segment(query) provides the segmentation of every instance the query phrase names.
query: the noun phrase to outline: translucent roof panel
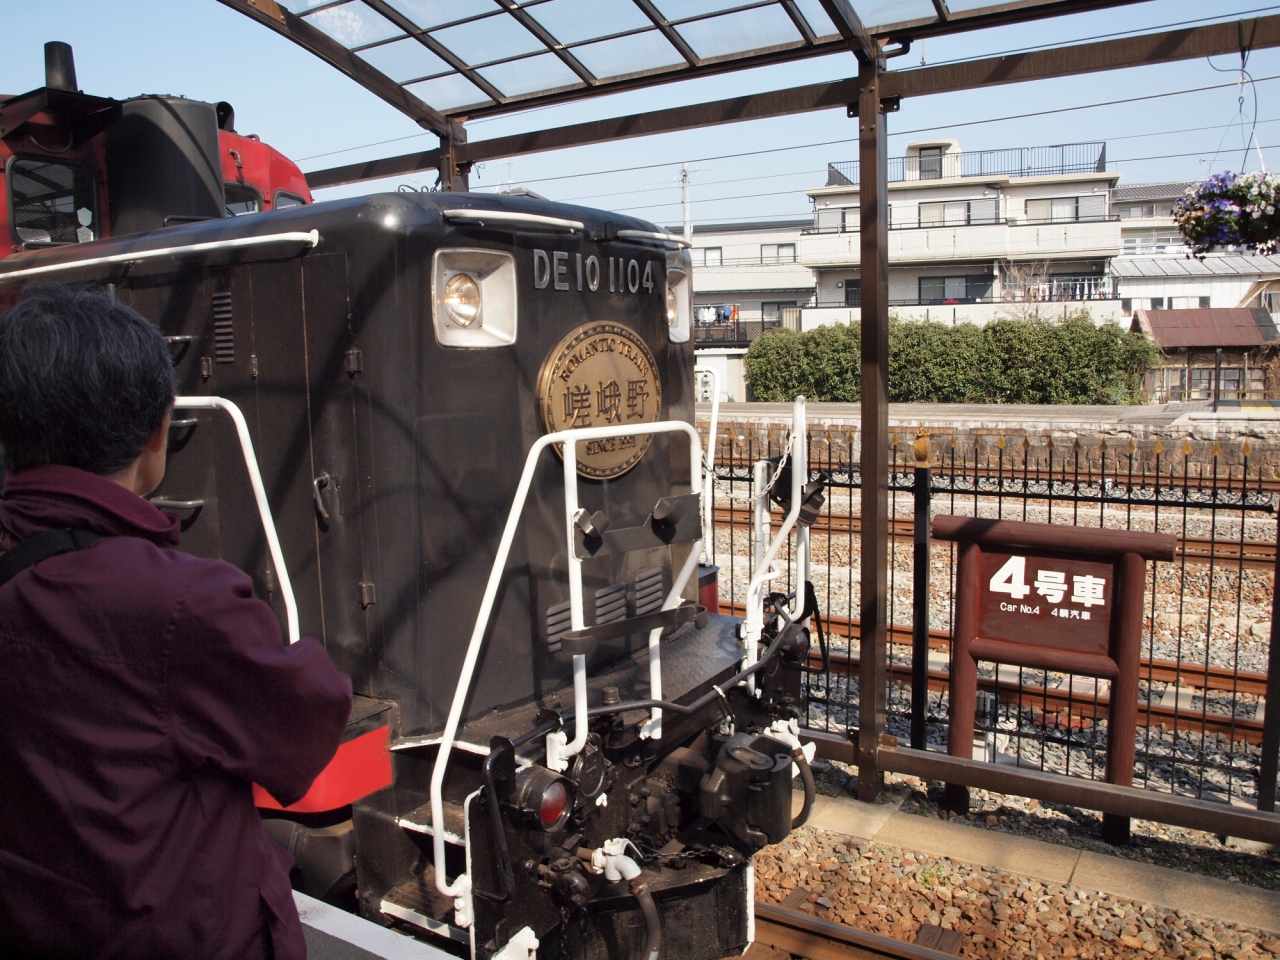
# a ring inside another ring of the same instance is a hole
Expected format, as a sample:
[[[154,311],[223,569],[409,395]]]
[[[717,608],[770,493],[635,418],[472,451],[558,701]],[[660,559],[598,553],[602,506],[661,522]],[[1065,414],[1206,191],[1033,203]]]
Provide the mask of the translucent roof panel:
[[[654,6],[669,20],[678,20],[732,9],[744,6],[744,0],[655,0]]]
[[[623,76],[685,64],[684,58],[656,29],[646,32],[574,47],[571,53],[595,76],[602,79]]]
[[[528,12],[560,42],[566,44],[600,38],[627,31],[653,27],[652,23],[631,0],[548,0],[550,1],[529,6]]]
[[[455,73],[414,84],[407,85],[405,89],[410,93],[440,110],[449,111],[492,102],[483,91],[461,75]]]
[[[877,27],[920,20],[930,20],[936,18],[936,9],[930,0],[854,0],[853,5],[865,28],[874,31]],[[990,7],[994,5],[989,0],[982,0],[978,5]],[[948,2],[949,9],[954,13],[957,9],[957,4]]]
[[[386,0],[387,4],[405,16],[420,28],[427,29],[452,23],[472,17],[492,13],[495,6],[492,0]]]
[[[362,70],[351,76],[432,130],[444,130],[447,116],[480,117],[717,73],[780,64],[807,57],[851,52],[819,0],[279,0],[287,11],[283,22],[263,18],[253,0],[223,0],[341,67],[329,45],[290,27],[305,22],[364,60],[374,75]],[[847,0],[873,39],[900,41],[998,25],[1040,20],[1080,10],[1080,0],[863,0]],[[1089,0],[1089,8],[1119,7],[1135,0]],[[400,85],[421,102],[399,96],[389,86]]]
[[[838,36],[838,31],[823,8],[819,0],[796,0],[796,4],[802,15],[818,38]]]
[[[335,0],[283,0],[285,1],[281,4],[294,13],[302,13],[315,8],[333,3]]]
[[[397,82],[402,83],[438,74],[449,72],[452,68],[417,39],[412,37],[360,50],[358,55],[376,69]]]
[[[345,47],[350,48],[404,35],[403,31],[386,18],[358,0],[350,0],[346,3],[322,9],[304,16],[306,21]]]
[[[582,82],[576,73],[554,54],[547,54],[510,61],[479,69],[477,72],[506,96],[517,96],[538,91],[578,85]]]
[[[755,49],[802,42],[803,38],[789,16],[781,6],[771,5],[680,24],[677,29],[699,57],[705,59],[726,56]]]
[[[468,64],[480,64],[545,50],[545,46],[537,37],[509,15],[501,14],[460,24],[431,32],[432,36]]]

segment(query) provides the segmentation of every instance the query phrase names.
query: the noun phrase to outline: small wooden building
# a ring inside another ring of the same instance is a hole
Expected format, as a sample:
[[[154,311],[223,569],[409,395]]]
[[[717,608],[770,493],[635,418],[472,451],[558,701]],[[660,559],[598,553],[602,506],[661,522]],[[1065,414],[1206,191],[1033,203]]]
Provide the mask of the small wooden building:
[[[1262,400],[1280,396],[1280,371],[1277,367],[1277,340],[1280,336],[1271,313],[1262,307],[1161,310],[1136,310],[1130,330],[1143,332],[1160,347],[1161,357],[1145,377],[1144,388],[1149,402],[1158,403],[1195,400],[1223,400]]]

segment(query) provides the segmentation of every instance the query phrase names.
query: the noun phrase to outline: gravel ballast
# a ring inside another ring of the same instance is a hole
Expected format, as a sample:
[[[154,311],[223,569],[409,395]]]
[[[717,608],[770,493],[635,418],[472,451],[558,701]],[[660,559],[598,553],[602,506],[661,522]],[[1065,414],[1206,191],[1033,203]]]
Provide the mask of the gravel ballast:
[[[756,900],[767,903],[786,903],[808,914],[911,943],[924,923],[956,931],[963,937],[961,957],[1038,957],[1105,958],[1144,957],[1231,958],[1241,960],[1280,957],[1280,935],[1192,914],[1028,878],[805,826],[756,856]]]

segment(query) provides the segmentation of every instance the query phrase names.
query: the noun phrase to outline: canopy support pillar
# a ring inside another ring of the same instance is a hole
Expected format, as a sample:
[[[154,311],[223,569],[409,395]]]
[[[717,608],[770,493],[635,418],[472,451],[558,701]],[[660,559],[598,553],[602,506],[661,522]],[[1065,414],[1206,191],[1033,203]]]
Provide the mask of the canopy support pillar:
[[[474,163],[459,159],[459,148],[467,143],[467,132],[462,122],[449,120],[447,134],[440,137],[439,187],[442,192],[469,192],[469,175]]]
[[[860,461],[861,493],[860,643],[858,796],[864,802],[875,802],[884,787],[884,777],[877,760],[880,734],[885,730],[887,634],[888,434],[888,232],[886,120],[881,103],[881,82],[885,67],[882,55],[869,62],[860,61],[858,113],[859,133],[859,162],[861,321],[861,446]]]

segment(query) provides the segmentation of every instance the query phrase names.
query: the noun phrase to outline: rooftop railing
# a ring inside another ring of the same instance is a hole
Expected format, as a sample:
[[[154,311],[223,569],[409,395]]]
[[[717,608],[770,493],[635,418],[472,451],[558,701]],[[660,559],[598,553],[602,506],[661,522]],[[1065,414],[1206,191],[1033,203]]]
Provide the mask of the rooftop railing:
[[[1106,171],[1106,144],[1098,142],[956,153],[949,154],[897,157],[888,159],[888,182],[992,176],[1028,177],[1049,176]],[[859,183],[859,161],[829,163],[827,186],[853,186]]]

